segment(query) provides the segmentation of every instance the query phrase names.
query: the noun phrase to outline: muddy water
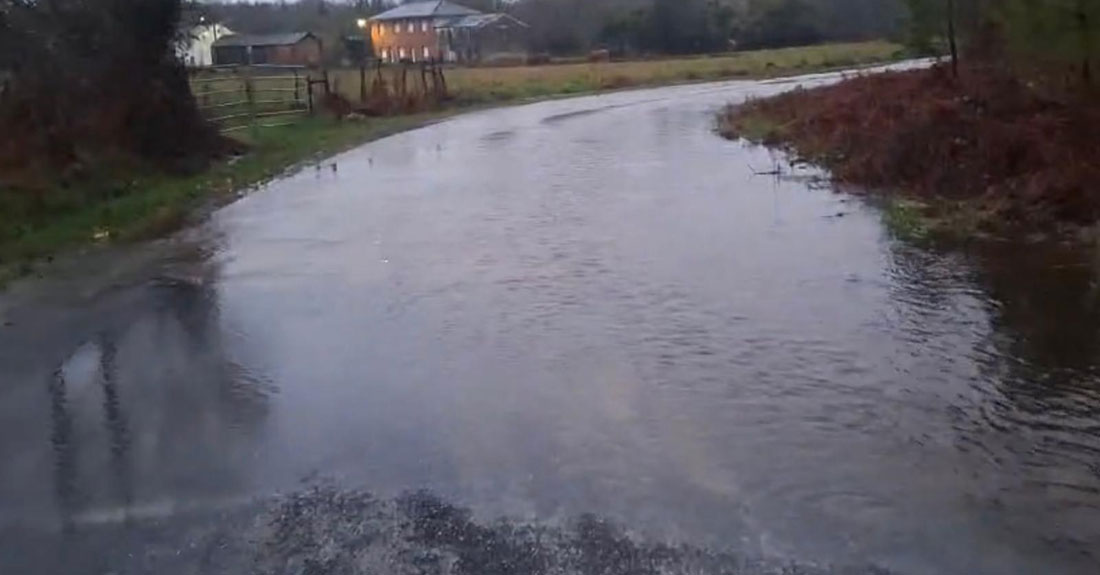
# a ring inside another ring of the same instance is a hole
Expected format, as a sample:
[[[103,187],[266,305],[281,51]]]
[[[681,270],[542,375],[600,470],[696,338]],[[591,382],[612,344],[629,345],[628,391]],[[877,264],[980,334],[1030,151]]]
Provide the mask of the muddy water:
[[[0,462],[0,571],[49,572],[63,556],[69,572],[145,572],[150,566],[134,558],[154,545],[188,547],[158,529],[184,523],[191,534],[252,499],[319,481],[389,496],[421,487],[472,509],[476,518],[506,517],[556,526],[587,512],[605,517],[647,540],[670,541],[782,562],[868,566],[906,574],[1100,573],[1100,331],[1095,262],[1082,252],[1009,244],[960,250],[928,249],[893,238],[875,208],[820,184],[804,169],[761,177],[783,159],[712,134],[712,113],[725,102],[789,89],[794,84],[742,82],[626,92],[472,114],[373,143],[264,187],[172,241],[88,261],[5,295],[0,336]]]

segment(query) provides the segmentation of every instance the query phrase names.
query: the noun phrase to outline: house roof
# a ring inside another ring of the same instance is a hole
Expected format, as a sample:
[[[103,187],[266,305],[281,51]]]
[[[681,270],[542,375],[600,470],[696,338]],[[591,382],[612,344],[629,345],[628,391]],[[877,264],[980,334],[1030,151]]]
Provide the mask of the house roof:
[[[389,20],[419,18],[456,17],[481,14],[479,11],[444,0],[413,0],[374,16],[369,20]]]
[[[232,46],[244,47],[249,46],[267,46],[290,45],[296,44],[307,38],[314,36],[309,32],[291,32],[293,33],[269,34],[235,34],[228,36],[223,36],[213,43],[213,46],[221,47]]]
[[[529,27],[527,24],[507,14],[501,13],[495,13],[491,14],[478,14],[463,16],[449,21],[438,27],[441,28],[481,28],[491,24],[500,23],[504,21],[510,21],[523,27]]]

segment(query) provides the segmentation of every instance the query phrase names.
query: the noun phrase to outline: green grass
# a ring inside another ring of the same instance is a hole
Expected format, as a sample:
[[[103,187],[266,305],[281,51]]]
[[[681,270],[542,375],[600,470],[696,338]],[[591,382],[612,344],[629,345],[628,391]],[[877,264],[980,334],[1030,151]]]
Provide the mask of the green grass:
[[[891,197],[885,200],[882,207],[882,217],[887,228],[895,237],[913,241],[925,240],[928,236],[930,231],[926,205],[916,202]]]
[[[784,145],[786,138],[785,126],[766,114],[760,113],[744,113],[751,108],[751,104],[739,106],[730,105],[717,116],[717,131],[723,136],[730,139],[744,139],[756,144],[775,146]]]
[[[914,242],[935,241],[961,242],[966,240],[990,237],[989,229],[997,223],[993,214],[983,212],[982,206],[977,202],[969,200],[951,200],[943,198],[917,198],[901,196],[885,196],[881,206],[884,223],[889,231],[897,238]]]
[[[18,196],[16,192],[0,190],[0,204],[5,208],[0,214],[0,242],[0,284],[33,270],[34,263],[63,250],[94,243],[142,240],[163,235],[182,226],[195,209],[205,204],[219,204],[233,199],[238,191],[280,175],[296,165],[325,157],[367,141],[427,123],[445,114],[437,113],[340,122],[327,118],[308,118],[289,125],[258,130],[255,134],[240,136],[250,147],[248,153],[234,161],[219,162],[200,174],[184,177],[140,173],[126,178],[116,178],[102,187],[106,192],[83,194],[82,202],[53,206],[43,213],[40,205],[29,206],[30,200]],[[74,191],[59,191],[57,195],[74,196]]]

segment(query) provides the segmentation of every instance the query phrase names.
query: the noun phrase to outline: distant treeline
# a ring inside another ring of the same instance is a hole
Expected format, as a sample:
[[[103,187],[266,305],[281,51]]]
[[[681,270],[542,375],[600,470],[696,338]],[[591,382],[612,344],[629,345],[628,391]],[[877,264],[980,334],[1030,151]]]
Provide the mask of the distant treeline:
[[[1039,72],[1047,76],[1071,71],[1090,85],[1097,72],[1095,63],[1100,54],[1100,43],[1096,40],[1100,30],[1100,0],[906,0],[910,12],[908,41],[917,48],[942,51],[954,51],[960,58],[982,63],[1013,67],[1018,71]]]
[[[723,51],[733,47],[744,49],[805,45],[829,41],[859,40],[894,36],[904,29],[906,7],[898,0],[516,0],[509,10],[532,26],[533,49],[555,53],[579,52],[598,47],[627,54],[651,53],[678,54]]]
[[[904,0],[457,0],[461,4],[485,11],[507,11],[530,25],[531,50],[559,55],[577,54],[603,48],[622,54],[679,54],[724,51],[734,47],[746,49],[804,45],[823,42],[898,37],[908,28]],[[259,33],[309,30],[321,36],[331,50],[330,57],[340,57],[340,37],[355,33],[355,19],[387,9],[394,3],[382,0],[302,0],[298,2],[211,2],[195,5],[239,32]]]

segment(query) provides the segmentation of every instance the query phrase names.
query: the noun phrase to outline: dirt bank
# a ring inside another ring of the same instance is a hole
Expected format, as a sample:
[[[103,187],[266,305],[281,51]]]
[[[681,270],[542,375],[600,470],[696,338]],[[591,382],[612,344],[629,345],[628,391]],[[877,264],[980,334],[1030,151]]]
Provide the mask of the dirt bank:
[[[966,234],[1015,230],[1078,230],[1100,220],[1100,101],[1085,94],[1054,94],[1029,83],[992,70],[970,68],[954,80],[945,66],[923,70],[870,75],[819,89],[795,91],[772,98],[729,107],[719,116],[719,131],[728,138],[741,137],[764,144],[783,147],[801,157],[829,168],[838,180],[919,200],[923,216],[946,231]]]

